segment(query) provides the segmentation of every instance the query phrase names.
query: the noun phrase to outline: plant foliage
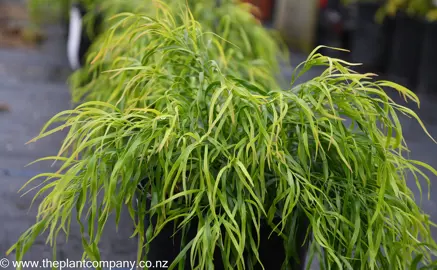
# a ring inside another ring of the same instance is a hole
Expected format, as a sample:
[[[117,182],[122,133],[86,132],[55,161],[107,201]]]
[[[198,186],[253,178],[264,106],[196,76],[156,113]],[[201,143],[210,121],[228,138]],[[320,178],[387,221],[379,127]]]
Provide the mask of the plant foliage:
[[[198,22],[188,10],[176,15],[173,9],[158,1],[159,5],[153,16],[129,13],[120,14],[114,27],[107,32],[92,62],[100,61],[98,74],[89,84],[90,101],[55,116],[43,129],[37,140],[65,128],[70,129],[57,156],[42,158],[63,163],[58,172],[38,175],[29,182],[42,177],[46,178],[36,197],[43,197],[35,225],[25,232],[11,249],[16,251],[17,260],[21,260],[38,235],[48,231],[48,240],[54,247],[60,231],[68,233],[74,209],[82,228],[84,255],[92,260],[100,260],[98,244],[110,215],[115,214],[118,223],[123,206],[127,207],[135,226],[139,241],[138,260],[145,259],[149,243],[169,221],[177,221],[183,234],[189,226],[198,226],[198,234],[184,245],[172,268],[184,260],[196,261],[197,269],[212,269],[214,249],[220,250],[227,269],[251,269],[258,260],[260,221],[268,221],[272,233],[282,236],[288,257],[294,255],[294,223],[301,212],[309,219],[310,258],[317,256],[323,269],[413,269],[420,263],[428,264],[435,245],[430,232],[432,224],[416,203],[406,183],[407,172],[415,176],[419,186],[419,176],[429,180],[424,170],[437,174],[435,170],[423,162],[409,159],[398,114],[416,118],[427,133],[421,121],[413,111],[394,102],[382,88],[393,88],[408,100],[420,102],[411,91],[391,82],[374,80],[372,74],[358,74],[348,68],[353,64],[323,56],[314,51],[296,71],[289,89],[281,90],[269,75],[267,62],[247,57],[246,47],[233,45]],[[301,84],[294,83],[295,79],[317,65],[327,68],[320,76]],[[156,226],[143,227],[146,213],[157,218]],[[65,119],[64,125],[50,129],[51,123]],[[141,202],[138,210],[133,206],[137,193]],[[89,224],[81,223],[85,215]],[[192,219],[199,219],[198,224],[192,224]]]
[[[221,1],[221,5],[217,5],[216,1],[209,0],[205,1],[187,1],[195,19],[201,23],[205,32],[212,32],[220,36],[222,40],[216,41],[211,45],[211,55],[215,55],[220,67],[228,66],[239,72],[239,76],[252,81],[256,78],[258,82],[262,81],[271,87],[277,86],[280,60],[284,65],[288,65],[288,55],[287,50],[276,32],[264,28],[250,13],[250,5],[236,1]],[[106,101],[113,101],[119,92],[125,87],[118,82],[126,80],[118,78],[114,81],[110,79],[112,75],[108,74],[102,74],[102,70],[108,69],[108,65],[114,69],[123,67],[126,61],[130,62],[134,59],[140,63],[147,59],[135,49],[142,46],[131,46],[132,40],[125,39],[125,32],[122,28],[110,29],[111,41],[104,34],[96,40],[88,58],[88,64],[74,74],[71,79],[73,98],[74,102],[95,100]],[[143,0],[143,4],[136,10],[142,14],[154,16],[159,8],[164,7],[175,14],[183,12],[181,8],[184,1],[174,1],[167,4],[155,1]],[[147,36],[142,39],[133,41],[143,44],[156,41],[147,40]],[[109,52],[103,58],[95,58],[103,51]],[[123,22],[112,22],[113,26]],[[103,75],[105,79],[95,79]],[[102,84],[97,87],[95,83]],[[107,92],[106,89],[114,89]],[[119,19],[115,17],[113,21]],[[108,47],[113,48],[108,51]],[[179,19],[178,23],[182,23]]]

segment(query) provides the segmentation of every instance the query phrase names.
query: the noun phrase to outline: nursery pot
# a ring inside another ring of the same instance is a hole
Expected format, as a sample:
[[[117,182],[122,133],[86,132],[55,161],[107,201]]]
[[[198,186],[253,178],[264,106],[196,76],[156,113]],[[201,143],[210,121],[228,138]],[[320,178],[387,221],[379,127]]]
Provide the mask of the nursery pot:
[[[395,18],[387,16],[388,17],[385,17],[382,25],[382,29],[381,46],[379,65],[381,73],[387,73],[391,57],[391,52],[393,44],[393,38],[395,30],[396,25],[396,21]]]
[[[417,86],[417,76],[419,68],[423,41],[424,29],[424,23],[420,19],[408,16],[404,13],[398,13],[396,17],[396,25],[393,39],[393,43],[389,65],[388,76],[389,74],[390,79],[413,89]]]
[[[426,23],[424,36],[421,53],[421,57],[418,75],[418,92],[425,92],[433,95],[437,95],[437,30],[437,22],[430,22]]]
[[[358,68],[364,71],[369,71],[379,73],[385,73],[387,69],[386,62],[387,64],[390,49],[392,45],[392,39],[394,28],[394,19],[387,17],[384,20],[382,24],[377,22],[375,16],[381,5],[380,3],[357,3],[357,9],[356,26],[354,31],[351,35],[351,56],[352,62],[364,64]]]
[[[174,261],[181,249],[181,243],[189,243],[197,234],[198,219],[194,218],[190,223],[188,231],[186,235],[186,239],[182,239],[182,231],[175,231],[178,225],[177,221],[169,222],[151,242],[147,256],[147,260],[151,265],[153,269],[167,269]],[[286,258],[283,239],[274,233],[272,235],[272,230],[265,221],[261,226],[260,235],[260,245],[259,254],[265,270],[280,270]],[[289,269],[297,270],[301,270],[305,269],[305,260],[308,248],[307,241],[305,239],[309,222],[307,218],[302,215],[296,225],[295,235],[296,237],[295,246],[299,258],[289,262],[292,267]],[[224,269],[223,263],[220,250],[217,247],[214,254],[214,269],[219,270]],[[146,215],[145,220],[145,226],[146,230],[151,224],[154,228],[157,220]],[[188,251],[185,261],[184,269],[193,269],[189,257],[190,251]],[[257,264],[253,269],[262,269],[261,265]],[[250,263],[246,260],[246,267]],[[226,234],[225,230],[223,230],[222,234]],[[243,256],[246,258],[249,256]],[[253,233],[256,234],[255,230]]]

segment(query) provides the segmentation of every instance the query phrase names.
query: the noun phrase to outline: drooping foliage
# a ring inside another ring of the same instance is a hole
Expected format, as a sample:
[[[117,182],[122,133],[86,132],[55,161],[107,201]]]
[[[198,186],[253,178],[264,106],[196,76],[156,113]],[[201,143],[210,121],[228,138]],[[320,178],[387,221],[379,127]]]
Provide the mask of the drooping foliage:
[[[298,68],[289,89],[281,90],[270,72],[271,63],[261,56],[246,57],[249,47],[237,46],[202,25],[191,12],[175,13],[173,8],[160,2],[153,16],[129,13],[120,14],[114,27],[103,35],[96,54],[90,57],[89,66],[98,63],[95,75],[83,91],[89,101],[54,117],[43,129],[37,140],[67,127],[69,131],[57,157],[47,157],[63,164],[59,172],[40,175],[29,181],[42,177],[47,179],[37,196],[43,196],[36,224],[23,234],[14,247],[19,261],[41,232],[48,232],[48,239],[55,247],[56,237],[61,230],[68,232],[74,209],[79,223],[86,214],[89,224],[82,224],[85,256],[94,260],[100,260],[98,244],[109,216],[115,212],[117,223],[123,207],[127,207],[135,225],[140,247],[138,259],[144,259],[149,243],[169,221],[177,221],[183,233],[190,226],[198,226],[197,236],[185,244],[173,266],[184,260],[196,261],[199,269],[211,269],[214,249],[219,249],[227,269],[249,269],[258,261],[259,233],[261,221],[267,221],[273,233],[283,236],[287,255],[293,256],[297,244],[293,243],[296,220],[303,214],[310,222],[307,239],[310,243],[310,258],[317,256],[323,269],[413,269],[420,262],[429,265],[431,252],[436,247],[429,230],[432,224],[416,203],[406,183],[407,172],[429,180],[424,170],[437,174],[435,170],[423,162],[410,159],[403,154],[407,151],[398,115],[403,114],[422,122],[413,111],[394,102],[382,88],[393,88],[410,101],[419,102],[411,91],[391,82],[374,80],[372,74],[358,74],[348,68],[353,64],[320,55],[317,50]],[[319,66],[327,68],[320,76],[301,84],[295,84],[294,79],[311,69]],[[146,230],[143,220],[146,214],[157,218],[157,223]],[[52,123],[62,119],[66,123],[50,130]],[[138,210],[133,205],[137,195],[141,202]],[[189,221],[199,220],[197,225]]]

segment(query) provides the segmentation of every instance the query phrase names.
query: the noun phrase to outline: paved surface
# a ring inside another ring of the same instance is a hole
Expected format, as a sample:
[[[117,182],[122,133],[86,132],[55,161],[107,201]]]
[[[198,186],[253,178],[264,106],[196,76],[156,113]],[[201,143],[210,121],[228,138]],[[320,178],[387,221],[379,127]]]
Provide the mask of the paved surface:
[[[59,133],[33,144],[25,145],[28,140],[37,135],[41,128],[50,117],[63,110],[70,108],[68,87],[64,84],[69,72],[66,62],[62,35],[59,29],[54,28],[49,31],[49,39],[42,48],[36,51],[12,50],[0,49],[0,103],[4,102],[10,104],[11,112],[0,112],[0,258],[4,256],[6,251],[15,241],[22,232],[34,223],[36,211],[36,207],[28,209],[32,196],[21,197],[16,191],[31,177],[41,172],[56,170],[47,163],[41,163],[24,168],[24,166],[37,158],[56,154],[65,133]],[[121,218],[122,223],[117,234],[113,225],[108,227],[101,244],[103,260],[134,260],[136,256],[136,243],[134,239],[128,239],[132,232],[132,226],[129,222],[129,218]],[[407,119],[403,119],[406,131],[406,136],[414,158],[424,161],[437,168],[437,146],[428,139],[416,123]],[[57,260],[76,260],[81,258],[81,242],[77,226],[73,225],[72,233],[68,242],[60,238],[57,249]],[[422,98],[424,104],[420,114],[432,134],[437,137],[437,116],[434,110],[433,99],[426,96]],[[44,238],[39,238],[26,257],[29,260],[40,260],[44,258],[51,258],[51,248],[44,244]],[[424,200],[423,209],[430,214],[434,222],[437,222],[437,192],[435,186],[431,191],[431,200]],[[293,62],[300,62],[305,58],[301,55],[294,55]],[[418,191],[413,181],[409,180],[414,192],[418,195]],[[290,70],[284,70],[284,76],[290,76]],[[14,253],[7,257],[13,261]],[[437,237],[437,230],[433,230],[434,236]],[[312,72],[307,78],[314,76]],[[437,180],[434,176],[433,181]]]
[[[0,259],[5,256],[6,251],[18,239],[19,235],[34,223],[37,204],[29,210],[32,194],[22,197],[17,192],[20,187],[33,176],[42,172],[53,171],[57,167],[50,167],[50,163],[44,162],[26,167],[24,166],[38,158],[51,155],[56,155],[65,132],[61,132],[35,143],[25,145],[25,143],[37,135],[45,122],[57,113],[70,107],[70,94],[65,82],[69,72],[64,51],[64,44],[60,30],[53,28],[48,31],[49,39],[38,51],[22,50],[0,49],[0,103],[6,103],[10,106],[11,112],[0,112]],[[132,225],[127,222],[128,218],[122,218],[120,229],[117,234],[114,226],[108,226],[107,231],[101,244],[103,260],[136,260],[136,241],[129,238],[132,233]],[[74,225],[67,243],[64,238],[59,240],[57,251],[57,260],[79,260],[82,255],[81,241],[78,227]],[[44,238],[40,238],[30,250],[25,259],[32,260],[41,260],[45,258],[51,258],[51,247],[45,245]],[[7,257],[13,261],[14,253]],[[13,269],[12,265],[7,269]]]

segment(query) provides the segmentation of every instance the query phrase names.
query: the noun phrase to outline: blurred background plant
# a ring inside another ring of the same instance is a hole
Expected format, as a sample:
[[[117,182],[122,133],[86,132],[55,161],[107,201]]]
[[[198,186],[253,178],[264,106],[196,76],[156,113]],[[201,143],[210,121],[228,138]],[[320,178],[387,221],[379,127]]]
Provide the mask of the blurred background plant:
[[[219,67],[228,66],[239,71],[239,75],[252,81],[255,79],[272,88],[278,87],[278,82],[284,84],[280,74],[280,66],[285,67],[289,65],[288,49],[279,36],[274,30],[265,29],[250,13],[251,6],[247,4],[233,1],[222,1],[218,6],[216,1],[193,1],[188,3],[194,18],[200,22],[205,32],[212,32],[224,38],[217,47],[215,43],[211,48],[213,54],[222,56],[218,59]],[[114,101],[120,88],[120,84],[108,86],[112,91],[97,92],[95,83],[111,83],[110,75],[100,73],[107,68],[107,62],[111,65],[115,64],[121,67],[125,64],[122,58],[131,60],[135,58],[141,63],[140,54],[126,46],[130,40],[119,39],[114,45],[114,50],[101,59],[94,59],[104,48],[110,46],[107,42],[98,38],[89,51],[87,65],[73,75],[70,81],[72,85],[74,102],[82,101],[84,96],[89,94],[85,100],[91,100]],[[131,9],[146,14],[153,14],[162,3],[158,5],[152,1],[142,0],[143,4]],[[180,2],[175,1],[165,5],[175,13],[181,12]],[[98,76],[107,76],[107,80],[93,80]],[[118,31],[112,33],[116,39]],[[97,89],[105,89],[105,87],[97,87]]]
[[[436,16],[437,8],[435,1],[431,0],[388,0],[385,5],[383,9],[388,16],[395,16],[399,12],[405,12],[409,16],[413,16],[432,21],[436,20],[437,18]]]

